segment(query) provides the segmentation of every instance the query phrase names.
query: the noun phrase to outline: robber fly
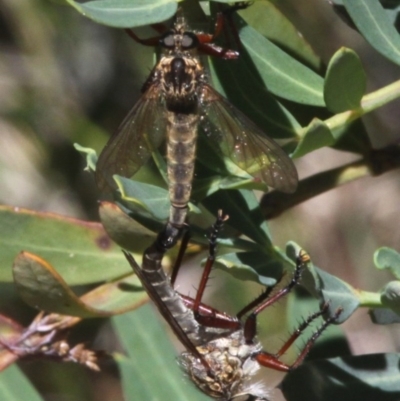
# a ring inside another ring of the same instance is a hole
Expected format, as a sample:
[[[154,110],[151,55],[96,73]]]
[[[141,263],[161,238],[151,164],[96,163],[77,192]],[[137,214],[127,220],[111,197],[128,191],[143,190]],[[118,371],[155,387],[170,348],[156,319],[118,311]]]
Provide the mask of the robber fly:
[[[198,51],[228,59],[235,58],[239,55],[231,50],[221,49],[212,43],[215,35],[200,34],[189,31],[183,16],[178,12],[174,27],[160,37],[140,40],[133,32],[129,32],[139,43],[155,45],[157,41],[163,51],[160,60],[153,69],[142,89],[142,96],[122,123],[117,132],[112,136],[99,157],[96,172],[96,179],[100,190],[106,190],[115,187],[114,174],[130,177],[145,163],[166,138],[169,195],[171,204],[170,215],[164,238],[175,237],[185,223],[188,203],[190,199],[196,154],[196,140],[199,127],[210,140],[215,142],[223,155],[229,158],[243,170],[256,177],[275,189],[290,193],[296,189],[298,178],[296,169],[292,161],[278,145],[209,85],[204,69],[199,59]]]
[[[155,269],[154,261],[145,253],[141,268],[129,253],[124,254],[141,281],[146,291],[176,335],[187,350],[180,355],[180,364],[189,377],[199,389],[211,397],[225,401],[241,396],[248,396],[248,400],[257,401],[268,401],[268,390],[260,383],[251,383],[251,379],[262,366],[285,372],[293,369],[300,365],[316,340],[329,325],[337,320],[343,309],[339,309],[320,326],[308,340],[294,363],[289,365],[281,361],[281,357],[295,341],[309,324],[324,313],[328,307],[326,303],[323,308],[306,319],[275,354],[264,351],[256,336],[256,320],[258,314],[284,296],[299,283],[304,265],[309,261],[309,257],[303,250],[298,257],[294,274],[289,284],[272,294],[273,287],[268,289],[234,316],[228,315],[202,303],[202,298],[215,257],[216,241],[217,234],[226,218],[220,213],[214,226],[210,238],[209,254],[196,295],[194,299],[179,293],[173,288],[173,284],[159,263]],[[244,314],[248,314],[247,318],[242,320]],[[178,264],[175,268],[180,269]]]

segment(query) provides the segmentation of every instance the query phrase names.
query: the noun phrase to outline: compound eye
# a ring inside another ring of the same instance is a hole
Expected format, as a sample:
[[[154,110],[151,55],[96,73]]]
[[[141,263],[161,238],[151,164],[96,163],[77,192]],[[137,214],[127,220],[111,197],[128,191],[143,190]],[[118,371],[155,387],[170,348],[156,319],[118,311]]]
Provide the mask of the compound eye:
[[[197,37],[194,33],[190,32],[184,32],[182,36],[182,40],[181,45],[183,49],[188,49],[195,48],[199,46],[199,41]]]
[[[160,46],[170,49],[174,48],[175,44],[175,37],[174,32],[170,31],[171,32],[166,32],[160,39]]]

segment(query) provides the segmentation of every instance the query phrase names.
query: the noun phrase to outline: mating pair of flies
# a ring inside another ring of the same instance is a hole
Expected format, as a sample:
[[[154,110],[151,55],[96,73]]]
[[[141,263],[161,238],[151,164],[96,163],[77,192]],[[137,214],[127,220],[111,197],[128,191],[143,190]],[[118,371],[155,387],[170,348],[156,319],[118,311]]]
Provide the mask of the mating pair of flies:
[[[218,145],[221,155],[228,158],[240,168],[275,189],[289,193],[295,191],[298,180],[296,168],[291,160],[280,147],[245,116],[211,87],[199,58],[199,52],[230,59],[238,57],[236,52],[220,48],[213,44],[216,35],[199,34],[188,30],[182,14],[178,13],[174,26],[160,37],[143,40],[130,33],[137,42],[149,45],[159,44],[164,52],[144,84],[142,96],[106,146],[99,158],[96,171],[97,184],[103,190],[115,188],[113,174],[130,177],[143,166],[166,138],[169,194],[171,205],[168,223],[151,246],[144,251],[142,266],[138,265],[129,253],[124,254],[152,300],[186,349],[180,357],[181,365],[198,388],[210,396],[227,401],[239,396],[248,396],[249,400],[267,400],[267,390],[260,384],[252,384],[251,379],[260,367],[264,366],[283,371],[288,371],[298,366],[304,359],[313,344],[327,326],[338,318],[341,310],[326,320],[307,342],[295,362],[291,366],[279,360],[310,323],[326,311],[327,305],[311,316],[294,332],[277,353],[271,354],[263,350],[256,336],[256,320],[259,313],[285,295],[300,281],[302,270],[309,257],[303,252],[298,257],[294,274],[289,284],[274,293],[272,288],[268,289],[233,317],[203,304],[202,298],[215,257],[216,236],[226,218],[220,211],[210,237],[209,254],[195,299],[179,294],[173,286],[180,264],[176,264],[171,280],[164,271],[161,263],[165,252],[178,241],[186,224],[188,203],[190,198],[195,164],[197,132],[201,132]],[[221,29],[220,19],[215,33]]]

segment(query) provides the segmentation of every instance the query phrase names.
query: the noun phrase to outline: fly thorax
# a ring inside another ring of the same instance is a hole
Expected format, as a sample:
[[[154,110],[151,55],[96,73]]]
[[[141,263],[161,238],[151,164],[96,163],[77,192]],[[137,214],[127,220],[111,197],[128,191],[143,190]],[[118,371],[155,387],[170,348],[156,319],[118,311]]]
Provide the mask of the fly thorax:
[[[197,349],[209,366],[209,371],[197,357],[190,353],[186,352],[181,355],[181,362],[184,368],[192,380],[200,390],[212,397],[227,400],[243,394],[248,394],[248,389],[252,387],[248,382],[252,376],[256,373],[259,368],[259,363],[251,357],[261,349],[261,345],[258,343],[249,345],[245,343],[242,331],[237,331],[228,336],[217,339],[197,347]]]
[[[197,75],[196,71],[198,67],[198,63],[193,59],[186,57],[173,57],[169,58],[166,58],[163,63],[164,78],[162,82],[166,101],[166,106],[168,110],[177,113],[181,113],[185,114],[197,112],[197,92],[196,88],[198,84],[196,77]]]

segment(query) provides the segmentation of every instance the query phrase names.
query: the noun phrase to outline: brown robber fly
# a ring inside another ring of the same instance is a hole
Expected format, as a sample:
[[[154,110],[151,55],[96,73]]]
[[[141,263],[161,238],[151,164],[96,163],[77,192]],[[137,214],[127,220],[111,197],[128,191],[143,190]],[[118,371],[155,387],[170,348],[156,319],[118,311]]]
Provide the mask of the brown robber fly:
[[[173,28],[159,37],[141,40],[133,32],[129,32],[138,42],[148,45],[154,45],[158,43],[162,50],[161,57],[143,86],[142,90],[143,94],[116,132],[110,139],[100,155],[96,170],[96,177],[99,188],[103,190],[115,188],[114,174],[130,177],[138,171],[142,165],[148,161],[152,153],[161,146],[162,142],[166,139],[169,194],[171,205],[166,238],[170,233],[172,239],[180,231],[186,220],[187,206],[190,199],[196,154],[196,140],[199,131],[215,144],[222,154],[242,169],[277,190],[290,193],[296,189],[298,180],[297,171],[292,161],[274,140],[268,137],[250,120],[210,86],[203,66],[200,62],[199,53],[204,53],[228,59],[239,57],[237,52],[220,48],[212,42],[220,30],[221,22],[217,23],[215,35],[190,32],[182,15],[178,13]]]

